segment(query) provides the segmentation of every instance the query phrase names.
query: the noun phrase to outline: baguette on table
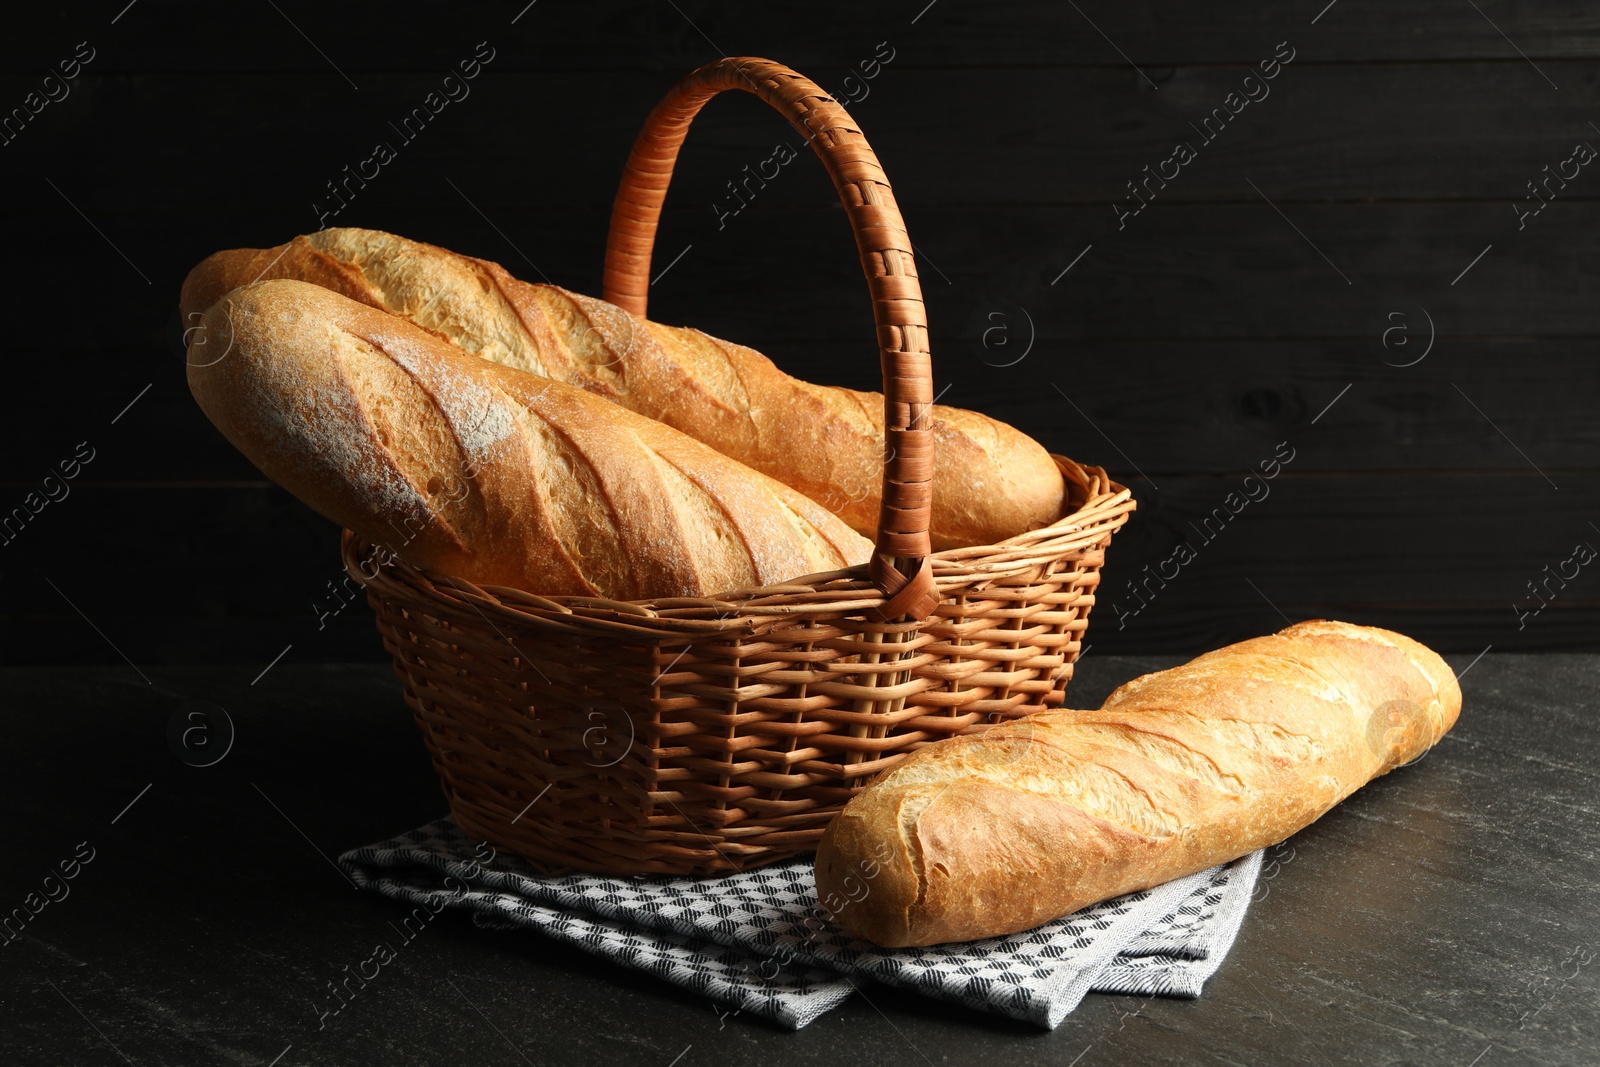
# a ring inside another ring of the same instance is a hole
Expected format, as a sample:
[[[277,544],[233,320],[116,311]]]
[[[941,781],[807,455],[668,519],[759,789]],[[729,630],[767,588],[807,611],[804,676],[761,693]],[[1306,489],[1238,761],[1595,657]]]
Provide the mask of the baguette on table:
[[[816,502],[678,432],[576,387],[476,358],[410,322],[305,281],[273,280],[239,288],[212,304],[191,336],[187,374],[192,392],[209,418],[262,471],[321,513],[412,563],[483,584],[510,586],[545,596],[584,595],[630,600],[711,594],[753,588],[866,562],[872,545]]]
[[[260,279],[291,278],[311,282],[408,319],[491,361],[576,385],[679,430],[811,497],[869,537],[877,527],[882,483],[884,399],[881,394],[816,385],[792,378],[757,351],[692,330],[641,320],[608,303],[548,285],[522,282],[498,265],[378,231],[332,227],[273,248],[219,251],[195,267],[184,283],[181,302],[186,325],[229,290]],[[931,411],[935,458],[930,535],[934,550],[992,543],[1058,521],[1066,509],[1064,478],[1044,447],[1010,426],[969,410],[937,405]]]
[[[1215,650],[1182,666],[1138,678],[1116,690],[1098,711],[1050,710],[925,746],[885,773],[848,803],[820,840],[815,869],[818,899],[847,931],[885,947],[977,940],[1022,931],[1097,902],[1159,884],[1248,854],[1293,835],[1370,780],[1419,757],[1454,725],[1461,706],[1460,688],[1444,660],[1423,645],[1388,630],[1318,620]]]

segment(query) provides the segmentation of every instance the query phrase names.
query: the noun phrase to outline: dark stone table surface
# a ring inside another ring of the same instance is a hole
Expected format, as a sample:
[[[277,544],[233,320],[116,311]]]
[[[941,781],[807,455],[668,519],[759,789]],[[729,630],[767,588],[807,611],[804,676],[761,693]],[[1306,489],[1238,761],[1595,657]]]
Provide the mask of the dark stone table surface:
[[[405,910],[397,902],[352,888],[329,857],[441,815],[445,803],[396,684],[385,665],[276,666],[253,684],[258,668],[119,668],[0,669],[9,845],[0,881],[0,914],[54,895],[19,931],[0,940],[0,1064],[634,1064],[687,1067],[715,1064],[1112,1064],[1499,1065],[1600,1064],[1600,655],[1450,656],[1462,679],[1466,705],[1456,730],[1420,762],[1377,781],[1275,851],[1233,951],[1197,1001],[1092,995],[1054,1032],[875,986],[798,1033],[720,1011],[706,999],[530,934],[481,931],[462,913],[443,913],[341,1013],[318,1025],[325,984],[365,958]],[[236,733],[225,757],[206,768],[180,763],[167,732],[187,701],[210,701],[227,709]],[[1090,656],[1069,689],[1072,705],[1093,707],[1118,683],[1174,660]]]

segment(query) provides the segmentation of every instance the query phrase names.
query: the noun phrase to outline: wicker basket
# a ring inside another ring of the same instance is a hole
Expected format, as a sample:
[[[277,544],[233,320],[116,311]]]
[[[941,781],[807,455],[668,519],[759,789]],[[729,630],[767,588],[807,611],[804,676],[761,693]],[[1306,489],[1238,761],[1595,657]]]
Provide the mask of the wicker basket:
[[[679,146],[693,117],[710,97],[726,89],[749,90],[776,108],[808,139],[832,176],[849,215],[873,298],[889,418],[883,514],[872,564],[716,598],[627,602],[535,595],[418,570],[396,559],[375,567],[372,546],[345,533],[344,564],[366,587],[378,624],[461,830],[552,871],[713,874],[743,869],[813,849],[829,820],[868,780],[923,744],[1060,704],[1083,638],[1106,547],[1135,504],[1103,471],[1056,456],[1070,489],[1070,513],[1055,524],[996,544],[930,553],[927,532],[931,452],[927,413],[933,399],[924,311],[909,241],[883,171],[846,112],[813,83],[775,62],[739,57],[709,64],[682,80],[654,110],[633,149],[611,218],[605,298],[643,317],[654,231]]]

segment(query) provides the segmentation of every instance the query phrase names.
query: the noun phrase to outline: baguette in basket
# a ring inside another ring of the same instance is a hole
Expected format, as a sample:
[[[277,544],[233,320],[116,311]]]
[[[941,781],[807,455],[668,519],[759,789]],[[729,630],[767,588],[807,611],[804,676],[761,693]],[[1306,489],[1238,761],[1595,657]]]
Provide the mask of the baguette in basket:
[[[543,595],[594,595],[624,600],[709,594],[758,587],[865,562],[872,546],[816,502],[672,429],[569,385],[478,359],[409,322],[308,283],[278,279],[240,288],[214,303],[191,338],[188,378],[197,401],[227,438],[274,480],[327,516],[375,543],[388,545],[407,561],[483,584],[511,586]]]
[[[812,384],[790,377],[759,352],[693,330],[646,321],[601,300],[518,280],[498,265],[370,229],[334,228],[299,237],[277,248],[219,251],[195,267],[184,283],[181,302],[186,325],[229,289],[261,279],[292,278],[312,282],[407,319],[493,361],[576,385],[673,427],[809,496],[869,536],[879,520],[883,451],[883,395]],[[933,549],[985,545],[1058,521],[1064,511],[1065,483],[1051,456],[1033,439],[1003,423],[964,409],[934,405],[931,414],[936,469],[930,530]]]

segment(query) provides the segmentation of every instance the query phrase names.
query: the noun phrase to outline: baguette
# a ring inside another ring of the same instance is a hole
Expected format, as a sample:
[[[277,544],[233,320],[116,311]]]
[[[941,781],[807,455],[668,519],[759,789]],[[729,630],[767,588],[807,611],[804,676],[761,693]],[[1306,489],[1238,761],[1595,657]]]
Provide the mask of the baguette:
[[[543,595],[590,595],[625,600],[693,596],[758,587],[867,561],[872,546],[815,502],[672,429],[568,385],[475,358],[417,326],[312,284],[280,279],[236,289],[205,312],[190,341],[189,384],[201,407],[228,439],[272,478],[318,511],[412,563],[483,584],[510,586]]]
[[[311,282],[408,319],[492,361],[576,385],[688,434],[811,497],[870,537],[877,527],[882,480],[884,399],[881,394],[814,385],[788,376],[759,352],[692,330],[639,320],[611,304],[550,286],[521,282],[498,265],[377,231],[336,227],[301,237],[275,248],[220,251],[195,267],[184,283],[181,302],[186,325],[230,289],[259,279],[293,278]],[[931,413],[935,458],[930,535],[934,550],[990,543],[1055,522],[1065,513],[1065,483],[1054,461],[1038,443],[1008,425],[960,408],[934,406]]]
[[[882,946],[906,946],[972,940],[1023,931],[1093,903],[1206,869],[1285,839],[1313,821],[1366,782],[1420,756],[1455,723],[1461,704],[1459,685],[1439,655],[1400,634],[1337,622],[1311,621],[1208,653],[1178,668],[1143,676],[1117,689],[1098,711],[1051,710],[925,746],[884,774],[849,802],[821,839],[815,869],[818,898],[846,930]]]

